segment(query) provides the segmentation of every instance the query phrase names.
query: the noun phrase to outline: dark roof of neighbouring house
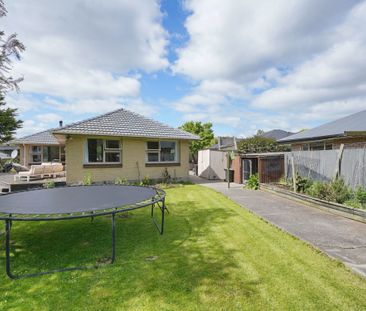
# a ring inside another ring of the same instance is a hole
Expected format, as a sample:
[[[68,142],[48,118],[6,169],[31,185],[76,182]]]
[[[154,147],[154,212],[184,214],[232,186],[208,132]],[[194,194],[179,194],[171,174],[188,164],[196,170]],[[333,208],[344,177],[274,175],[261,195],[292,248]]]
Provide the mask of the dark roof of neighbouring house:
[[[325,124],[314,128],[309,130],[303,131],[285,138],[279,140],[278,142],[283,143],[291,143],[295,142],[317,140],[322,139],[339,137],[351,135],[357,135],[357,132],[361,134],[365,134],[366,130],[366,110],[364,110],[359,112],[342,118]]]
[[[179,139],[188,140],[195,140],[200,138],[197,136],[179,129],[166,125],[125,109],[120,109],[109,113],[65,126],[54,131],[54,133],[61,134],[77,134],[86,135],[109,136],[119,136],[138,137],[157,138]]]
[[[237,138],[232,136],[219,136],[216,138],[218,142],[215,144],[209,147],[208,149],[213,150],[236,150],[237,148],[237,143],[241,140]]]
[[[266,138],[270,138],[276,140],[276,141],[284,138],[294,134],[294,133],[286,131],[279,129],[275,129],[270,131],[269,131],[262,134],[261,136]]]
[[[9,144],[15,144],[13,145],[24,144],[30,144],[51,145],[59,145],[60,143],[57,139],[53,134],[53,132],[57,129],[51,129],[47,130],[30,135],[17,139],[15,139],[9,142]]]

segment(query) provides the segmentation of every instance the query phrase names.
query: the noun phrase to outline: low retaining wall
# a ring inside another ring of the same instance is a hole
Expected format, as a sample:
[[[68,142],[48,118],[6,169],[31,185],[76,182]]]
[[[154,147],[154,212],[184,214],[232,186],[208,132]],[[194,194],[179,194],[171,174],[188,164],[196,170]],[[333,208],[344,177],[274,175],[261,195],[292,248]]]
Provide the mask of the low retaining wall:
[[[364,210],[352,208],[344,205],[315,198],[309,196],[304,194],[298,193],[281,188],[274,185],[268,184],[261,184],[260,189],[268,191],[299,201],[304,202],[316,207],[341,216],[359,221],[366,223],[366,211]]]

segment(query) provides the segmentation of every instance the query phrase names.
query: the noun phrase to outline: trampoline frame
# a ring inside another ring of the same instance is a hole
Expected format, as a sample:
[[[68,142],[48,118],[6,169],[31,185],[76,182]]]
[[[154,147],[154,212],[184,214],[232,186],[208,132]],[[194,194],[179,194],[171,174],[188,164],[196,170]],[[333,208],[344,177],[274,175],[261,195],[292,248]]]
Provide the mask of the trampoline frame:
[[[149,186],[121,185],[112,185],[123,187],[128,186],[148,188],[156,190],[156,194],[150,199],[133,204],[125,205],[118,207],[103,208],[99,211],[94,211],[58,214],[59,213],[45,214],[8,214],[0,213],[0,220],[5,220],[5,248],[6,274],[11,279],[17,279],[26,278],[66,271],[82,270],[101,267],[103,265],[85,266],[62,268],[28,274],[16,275],[11,272],[10,240],[10,234],[13,221],[47,221],[64,220],[84,218],[89,218],[94,219],[94,217],[111,215],[111,230],[112,250],[110,264],[115,263],[116,253],[116,229],[115,215],[120,213],[134,210],[149,206],[151,205],[151,219],[161,236],[164,232],[165,209],[168,211],[165,202],[166,192],[160,188]],[[160,225],[154,216],[154,210],[155,206],[159,208],[161,212],[161,222]],[[42,190],[47,191],[47,189],[39,188],[34,188],[28,190],[13,192],[5,195],[10,195],[21,192],[28,192],[38,190]],[[86,187],[101,186],[96,184],[97,185],[83,186],[66,186],[58,187],[56,188],[79,187]]]

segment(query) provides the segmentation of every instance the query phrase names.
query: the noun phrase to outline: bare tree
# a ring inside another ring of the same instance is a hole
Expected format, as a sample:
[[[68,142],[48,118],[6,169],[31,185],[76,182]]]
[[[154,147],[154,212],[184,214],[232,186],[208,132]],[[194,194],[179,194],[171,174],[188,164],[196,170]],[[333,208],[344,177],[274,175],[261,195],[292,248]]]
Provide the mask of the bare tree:
[[[11,62],[14,57],[19,61],[21,57],[21,53],[25,50],[25,46],[18,40],[16,34],[12,34],[6,37],[5,32],[0,30],[0,93],[3,94],[11,90],[19,90],[18,83],[24,79],[22,77],[18,78],[13,78],[10,73],[11,69]],[[6,16],[7,12],[3,0],[0,0],[0,17]]]

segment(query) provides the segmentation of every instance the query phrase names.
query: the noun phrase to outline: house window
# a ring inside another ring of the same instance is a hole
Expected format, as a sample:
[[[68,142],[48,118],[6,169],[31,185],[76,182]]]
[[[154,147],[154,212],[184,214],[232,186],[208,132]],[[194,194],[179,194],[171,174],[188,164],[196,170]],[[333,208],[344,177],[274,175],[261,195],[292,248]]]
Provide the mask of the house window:
[[[42,146],[31,146],[30,150],[30,154],[31,162],[34,163],[41,163],[42,161]]]
[[[169,162],[177,162],[178,160],[177,143],[176,141],[148,141],[147,144],[147,163]]]
[[[325,148],[324,142],[319,142],[321,143],[314,143],[310,144],[310,150],[313,151],[324,150]]]
[[[43,162],[59,162],[60,160],[60,150],[59,146],[43,146]]]
[[[39,145],[31,145],[29,151],[29,163],[32,164],[36,164],[44,162],[65,162],[65,146],[51,145],[47,146],[47,145],[43,146]]]
[[[333,147],[332,143],[326,143],[325,146],[325,150],[332,150],[333,148]]]
[[[121,155],[120,140],[92,139],[87,139],[87,163],[121,163]]]

